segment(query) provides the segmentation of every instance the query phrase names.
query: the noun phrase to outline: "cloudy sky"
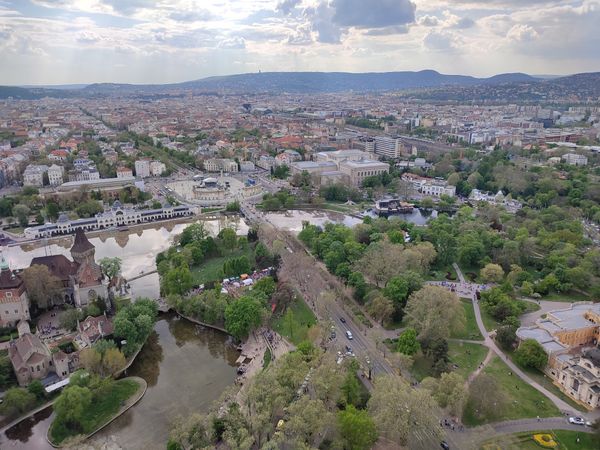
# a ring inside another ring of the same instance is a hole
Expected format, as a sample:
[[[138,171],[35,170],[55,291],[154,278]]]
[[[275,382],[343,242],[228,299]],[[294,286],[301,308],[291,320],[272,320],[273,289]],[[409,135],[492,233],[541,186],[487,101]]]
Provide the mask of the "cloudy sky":
[[[489,76],[497,73],[520,71],[532,74],[565,74],[588,71],[600,71],[600,0],[191,0],[0,0],[0,84],[23,85],[104,82],[155,83],[184,81],[215,75],[263,71],[348,71],[357,72],[434,69],[441,72]]]

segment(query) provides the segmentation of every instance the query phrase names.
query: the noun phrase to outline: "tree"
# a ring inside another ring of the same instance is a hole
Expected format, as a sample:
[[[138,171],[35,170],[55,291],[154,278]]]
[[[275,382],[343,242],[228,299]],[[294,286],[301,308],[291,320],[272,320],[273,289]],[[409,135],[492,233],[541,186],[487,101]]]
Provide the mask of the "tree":
[[[377,429],[381,435],[400,446],[406,446],[411,435],[417,436],[424,432],[436,432],[438,426],[435,411],[435,403],[429,392],[423,389],[414,389],[400,377],[387,375],[375,378],[373,391],[368,403],[368,410],[376,425]]]
[[[83,431],[81,420],[83,413],[91,406],[92,398],[92,392],[86,387],[74,386],[70,386],[65,388],[55,402],[53,408],[58,420],[62,421],[69,428],[79,431]]]
[[[80,310],[72,307],[68,307],[65,311],[63,311],[60,317],[59,322],[60,326],[65,329],[70,331],[74,331],[76,329],[78,320],[82,320],[83,316]]]
[[[101,268],[104,275],[110,280],[119,274],[121,270],[122,264],[122,260],[117,257],[105,257],[99,260],[99,264]]]
[[[466,408],[473,412],[476,417],[480,418],[492,416],[493,417],[498,416],[507,405],[508,401],[505,391],[501,389],[495,378],[485,373],[481,373],[474,379],[469,388],[469,395]]]
[[[237,242],[237,236],[235,231],[231,228],[225,228],[219,233],[219,237],[222,243],[223,247],[227,250],[232,251],[236,248]]]
[[[186,227],[179,238],[179,242],[181,246],[185,246],[188,244],[193,242],[198,243],[205,240],[209,235],[208,231],[206,229],[204,222],[198,222],[200,223],[195,223]]]
[[[391,300],[384,296],[380,294],[375,296],[370,302],[368,306],[369,312],[375,320],[382,324],[388,322],[394,312],[394,305]]]
[[[7,390],[0,408],[3,414],[9,417],[15,417],[31,409],[34,405],[36,400],[36,396],[24,388],[12,388]]]
[[[487,282],[491,282],[498,283],[502,280],[504,276],[504,272],[501,266],[497,264],[489,263],[483,268],[482,268],[480,272],[483,279]]]
[[[440,338],[447,339],[450,335],[451,331],[457,331],[463,328],[465,319],[464,309],[457,295],[441,287],[432,285],[428,285],[415,292],[409,297],[405,311],[409,325],[417,331],[420,340],[425,338],[429,339]]]
[[[350,404],[346,409],[338,413],[338,421],[341,435],[345,443],[345,448],[352,450],[366,450],[370,449],[377,439],[377,432],[375,424],[367,412],[363,410],[358,410]]]
[[[39,309],[47,309],[54,301],[58,301],[62,296],[62,285],[59,279],[51,274],[47,266],[43,265],[33,265],[23,271],[22,276],[29,297],[33,304]]]
[[[420,346],[417,340],[417,334],[414,328],[408,328],[398,337],[397,350],[401,353],[411,356],[416,354],[419,350]]]
[[[188,292],[191,288],[193,284],[193,278],[188,267],[180,266],[170,269],[164,277],[161,287],[165,295],[174,294],[182,295]]]
[[[228,305],[225,310],[225,329],[236,338],[241,339],[249,334],[250,331],[260,325],[262,316],[262,309],[259,302],[250,297],[242,297]]]
[[[102,367],[102,355],[98,351],[93,348],[85,348],[80,353],[80,360],[81,364],[88,372],[97,374],[101,373]]]
[[[13,207],[13,214],[17,219],[21,227],[26,227],[29,222],[29,216],[31,212],[30,208],[22,204],[18,204]]]
[[[322,441],[327,431],[334,419],[333,415],[326,407],[322,400],[316,399],[314,400],[307,396],[302,396],[300,399],[292,403],[288,408],[287,412],[289,417],[284,426],[284,433],[287,439],[291,441],[301,442],[312,447],[317,447],[318,442]]]
[[[27,387],[28,392],[29,392],[34,395],[39,400],[45,398],[46,394],[45,388],[44,387],[40,380],[35,380],[31,381],[29,385]]]
[[[103,373],[105,376],[111,375],[116,373],[124,368],[126,364],[126,360],[124,355],[119,349],[115,348],[110,348],[105,351],[102,359]]]
[[[459,417],[462,415],[462,411],[466,398],[467,394],[464,381],[462,377],[455,373],[442,373],[440,379],[430,378],[432,377],[425,378],[422,382],[422,388],[429,390],[441,408],[448,408],[451,414]]]
[[[527,339],[522,341],[515,352],[515,359],[521,366],[534,368],[541,370],[546,366],[548,359],[548,355],[540,344],[535,339]]]

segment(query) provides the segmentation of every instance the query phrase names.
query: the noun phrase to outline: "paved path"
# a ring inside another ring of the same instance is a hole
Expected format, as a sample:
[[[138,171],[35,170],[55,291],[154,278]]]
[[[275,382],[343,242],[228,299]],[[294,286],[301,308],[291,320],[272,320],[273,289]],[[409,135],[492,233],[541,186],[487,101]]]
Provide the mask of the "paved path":
[[[577,414],[570,405],[532,379],[526,374],[505,355],[499,348],[494,341],[489,335],[483,323],[480,309],[479,302],[474,294],[471,299],[475,314],[476,321],[479,329],[484,338],[484,344],[500,357],[512,371],[524,381],[550,399],[557,407],[560,411],[567,412],[570,414]],[[455,262],[454,267],[460,280],[465,280],[459,266]]]

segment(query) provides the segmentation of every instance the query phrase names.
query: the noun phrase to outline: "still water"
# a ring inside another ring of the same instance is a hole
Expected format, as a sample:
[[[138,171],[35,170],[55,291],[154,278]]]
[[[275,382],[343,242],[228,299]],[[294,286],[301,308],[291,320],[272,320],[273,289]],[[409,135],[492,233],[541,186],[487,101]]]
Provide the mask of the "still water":
[[[119,257],[122,261],[122,274],[127,279],[156,270],[155,259],[156,255],[170,246],[175,236],[179,234],[192,222],[187,223],[169,223],[159,224],[142,229],[119,231],[107,231],[89,238],[90,242],[95,246],[96,250],[95,256],[97,261],[104,257]],[[33,257],[63,254],[70,258],[69,251],[73,242],[73,236],[66,236],[62,238],[10,247],[2,249],[4,254],[12,269],[28,268]],[[159,276],[155,274],[132,281],[132,298],[142,297],[159,298]],[[208,230],[215,235],[223,228],[228,227],[235,229],[238,234],[247,234],[248,227],[241,217],[231,216],[212,220],[204,221]]]
[[[235,379],[236,375],[235,361],[239,354],[231,344],[227,335],[215,330],[202,328],[173,314],[160,315],[155,327],[155,331],[150,337],[127,374],[143,377],[148,382],[148,389],[141,401],[91,439],[98,442],[105,442],[110,439],[124,449],[142,449],[149,450],[165,448],[172,421],[179,415],[186,416],[193,412],[206,412],[210,406]],[[6,431],[0,438],[0,449],[19,449],[52,450],[51,446],[46,442],[45,436],[52,420],[50,407]]]

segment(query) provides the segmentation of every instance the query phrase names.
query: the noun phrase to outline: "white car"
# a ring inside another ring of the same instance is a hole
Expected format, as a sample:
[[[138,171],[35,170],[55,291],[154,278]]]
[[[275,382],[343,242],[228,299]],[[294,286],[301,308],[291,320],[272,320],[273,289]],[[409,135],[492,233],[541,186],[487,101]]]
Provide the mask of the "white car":
[[[580,417],[569,417],[568,421],[569,421],[570,424],[581,425],[585,425],[586,423],[584,419]]]
[[[353,337],[352,333],[348,330],[347,329],[346,334],[347,338],[350,340],[354,339],[353,338]]]

